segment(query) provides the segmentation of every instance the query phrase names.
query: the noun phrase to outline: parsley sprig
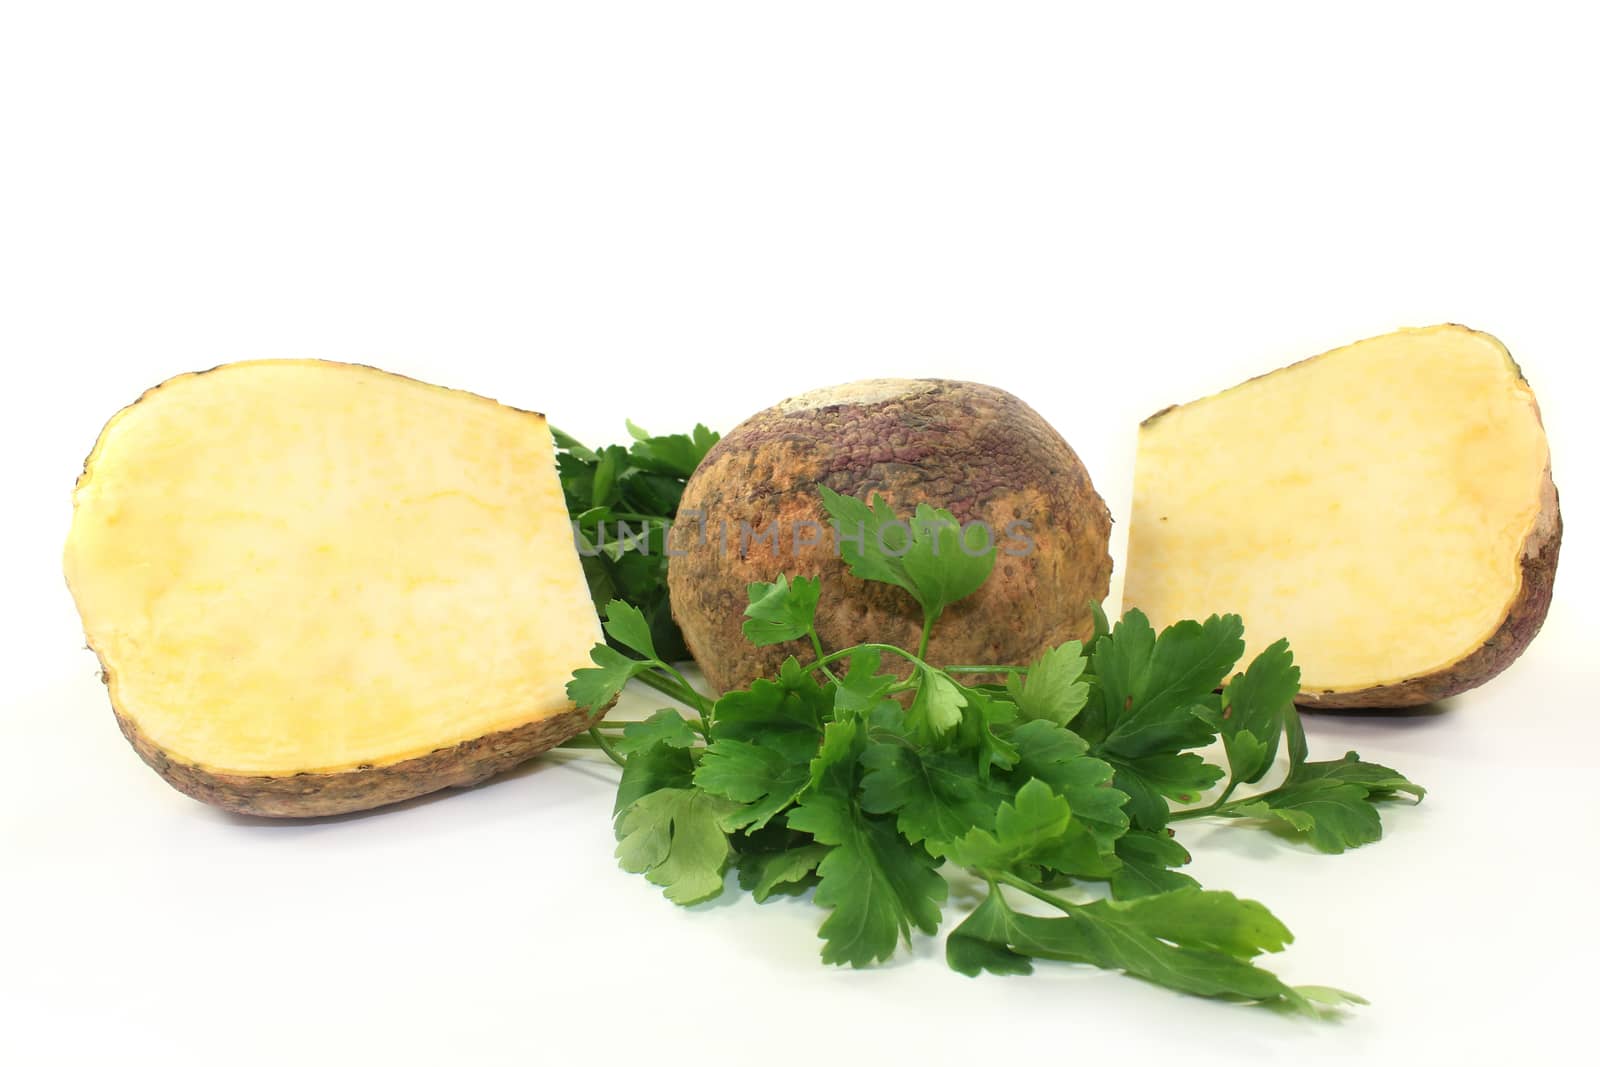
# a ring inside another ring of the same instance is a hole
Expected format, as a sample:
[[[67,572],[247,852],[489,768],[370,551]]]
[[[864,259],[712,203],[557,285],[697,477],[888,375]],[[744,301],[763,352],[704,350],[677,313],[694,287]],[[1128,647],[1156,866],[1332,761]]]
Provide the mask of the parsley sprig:
[[[939,665],[927,662],[928,635],[946,607],[979,588],[993,566],[993,549],[974,554],[951,514],[924,506],[900,524],[881,497],[868,504],[823,490],[824,503],[837,525],[868,534],[842,543],[853,574],[904,588],[921,606],[925,625],[916,651],[876,642],[826,651],[813,623],[824,590],[816,578],[783,575],[749,587],[744,636],[759,646],[804,639],[814,655],[786,660],[776,675],[715,697],[700,693],[659,652],[644,613],[619,599],[606,606],[606,630],[615,646],[599,644],[567,689],[575,703],[599,713],[635,678],[691,708],[693,719],[665,707],[644,720],[595,732],[596,740],[623,766],[614,811],[620,865],[660,886],[678,904],[693,904],[721,894],[729,868],[756,900],[814,889],[813,901],[829,913],[820,925],[824,962],[862,966],[888,959],[917,933],[934,935],[942,922],[951,877],[967,871],[986,895],[946,938],[946,962],[961,974],[1026,974],[1037,960],[1069,961],[1117,970],[1190,994],[1276,1004],[1315,1014],[1361,998],[1326,987],[1289,986],[1258,964],[1257,957],[1284,949],[1293,936],[1261,903],[1202,888],[1180,869],[1190,858],[1168,824],[1200,817],[1257,820],[1333,853],[1378,839],[1378,802],[1424,791],[1396,772],[1357,758],[1308,763],[1305,735],[1292,703],[1300,677],[1286,642],[1278,641],[1233,674],[1244,649],[1242,622],[1232,614],[1178,623],[1157,634],[1143,614],[1131,610],[1113,626],[1099,611],[1089,647],[1067,641],[1026,665]],[[1281,744],[1288,750],[1288,776],[1271,790],[1235,797],[1271,773]],[[1226,769],[1207,760],[1219,740]],[[1216,800],[1199,800],[1226,777]]]
[[[633,440],[629,446],[613,445],[593,450],[554,427],[558,473],[581,553],[585,574],[597,609],[617,598],[637,606],[646,618],[653,643],[668,660],[684,660],[689,654],[670,613],[666,581],[666,538],[689,477],[720,435],[698,424],[691,433],[654,436],[629,421],[626,425]]]

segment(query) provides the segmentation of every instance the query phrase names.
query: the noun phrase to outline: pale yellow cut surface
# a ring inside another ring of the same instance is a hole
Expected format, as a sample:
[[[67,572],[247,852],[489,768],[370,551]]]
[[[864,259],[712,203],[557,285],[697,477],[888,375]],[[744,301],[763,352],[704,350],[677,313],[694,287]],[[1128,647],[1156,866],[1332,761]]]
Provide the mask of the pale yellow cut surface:
[[[382,765],[567,711],[564,684],[600,637],[555,471],[552,438],[543,416],[363,367],[315,361],[264,361],[234,364],[168,381],[116,416],[102,433],[78,486],[64,566],[91,644],[103,659],[115,708],[169,755],[216,772],[267,775]]]
[[[1307,692],[1362,690],[1440,671],[1475,651],[1500,626],[1521,589],[1523,548],[1541,512],[1550,458],[1535,399],[1503,346],[1491,336],[1454,325],[1398,332],[1338,349],[1147,420],[1139,438],[1124,606],[1141,608],[1157,626],[1217,612],[1238,612],[1246,622],[1249,657],[1280,636],[1290,638]]]

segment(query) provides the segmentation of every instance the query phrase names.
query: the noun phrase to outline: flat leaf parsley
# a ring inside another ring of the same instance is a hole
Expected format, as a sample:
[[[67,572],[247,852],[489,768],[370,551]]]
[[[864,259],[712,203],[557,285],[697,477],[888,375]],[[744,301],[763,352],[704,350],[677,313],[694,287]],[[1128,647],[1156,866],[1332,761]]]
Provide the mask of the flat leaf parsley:
[[[790,657],[775,676],[714,697],[699,692],[673,667],[650,617],[621,599],[605,606],[607,636],[567,686],[574,703],[599,714],[631,679],[645,683],[692,709],[692,719],[664,708],[643,722],[600,725],[593,740],[623,767],[615,809],[618,859],[684,905],[722,894],[729,869],[757,900],[808,890],[827,913],[820,926],[824,962],[862,966],[888,959],[913,936],[937,932],[950,894],[947,876],[974,879],[983,899],[946,937],[946,962],[960,973],[1026,974],[1037,960],[1068,961],[1121,971],[1189,994],[1277,1004],[1314,1014],[1360,998],[1324,987],[1291,987],[1260,966],[1257,957],[1284,949],[1293,936],[1262,904],[1203,888],[1179,869],[1190,860],[1169,824],[1200,817],[1255,820],[1331,853],[1372,842],[1382,833],[1377,803],[1424,790],[1394,771],[1357,758],[1311,763],[1293,700],[1300,678],[1287,642],[1277,641],[1236,674],[1244,648],[1242,620],[1232,614],[1176,623],[1158,634],[1137,610],[1113,624],[1097,611],[1094,639],[1047,649],[1033,664],[948,667],[927,662],[928,636],[947,607],[979,588],[994,565],[994,548],[974,556],[950,513],[923,506],[902,523],[880,497],[869,504],[823,490],[824,503],[836,523],[904,533],[847,542],[846,563],[857,577],[896,585],[914,597],[925,621],[917,650],[873,643],[824,650],[813,621],[825,589],[814,577],[782,575],[750,586],[744,634],[757,645],[809,638],[814,654],[807,663]],[[1271,790],[1235,796],[1269,775],[1281,746],[1288,752],[1289,774]],[[686,464],[705,438],[652,447]],[[588,476],[599,499],[602,458]],[[1205,758],[1219,741],[1226,768]],[[1216,800],[1199,801],[1221,782]]]
[[[654,436],[630,422],[626,423],[633,443],[592,449],[554,427],[557,468],[588,583],[597,609],[618,598],[637,607],[645,619],[652,643],[666,660],[681,660],[689,656],[681,635],[671,617],[666,584],[666,537],[679,506],[688,478],[720,436],[700,424],[689,434]]]

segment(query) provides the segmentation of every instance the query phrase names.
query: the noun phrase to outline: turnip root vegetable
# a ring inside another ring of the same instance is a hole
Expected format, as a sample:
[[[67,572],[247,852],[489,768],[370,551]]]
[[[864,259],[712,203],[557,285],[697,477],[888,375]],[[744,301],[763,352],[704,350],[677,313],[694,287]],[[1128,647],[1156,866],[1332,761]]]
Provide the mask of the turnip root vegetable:
[[[868,639],[917,648],[923,618],[911,596],[896,587],[861,581],[847,572],[816,486],[864,499],[880,493],[901,514],[922,503],[950,510],[978,547],[986,535],[999,548],[993,574],[980,590],[945,612],[927,656],[939,664],[1026,664],[1047,647],[1092,635],[1091,604],[1106,595],[1110,572],[1110,515],[1074,451],[1036,412],[1012,395],[987,385],[943,380],[870,380],[810,392],[762,411],[736,427],[707,455],[687,485],[674,533],[668,577],[673,613],[698,664],[719,690],[742,686],[773,671],[791,654],[810,657],[810,646],[793,642],[757,649],[741,633],[747,586],[783,575],[819,576],[830,591],[816,620],[823,646],[839,649]]]
[[[114,417],[102,432],[78,483],[64,566],[90,644],[99,656],[118,723],[140,756],[181,792],[232,811],[271,816],[309,816],[354,811],[484,779],[563,741],[588,724],[565,697],[565,684],[600,636],[554,468],[552,436],[542,416],[364,367],[315,361],[262,361],[172,378]]]
[[[1561,538],[1561,520],[1548,447],[1534,394],[1502,343],[1486,334],[1448,324],[1375,337],[1287,367],[1211,397],[1160,412],[1141,426],[1124,603],[1144,610],[1157,625],[1212,611],[1236,611],[1249,622],[1247,658],[1278,637],[1288,636],[1302,670],[1301,702],[1313,708],[1402,707],[1434,701],[1480,685],[1506,668],[1537,634],[1549,606]]]

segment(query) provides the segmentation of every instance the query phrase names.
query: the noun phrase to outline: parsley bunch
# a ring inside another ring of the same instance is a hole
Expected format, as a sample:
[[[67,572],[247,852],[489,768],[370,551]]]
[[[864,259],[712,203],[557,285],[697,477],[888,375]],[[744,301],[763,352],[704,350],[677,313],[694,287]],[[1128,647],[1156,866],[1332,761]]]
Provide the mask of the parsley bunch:
[[[1326,987],[1291,987],[1257,964],[1256,956],[1281,950],[1293,936],[1262,904],[1202,887],[1179,869],[1190,859],[1168,824],[1201,816],[1263,820],[1333,853],[1379,837],[1378,801],[1424,791],[1396,772],[1357,758],[1311,763],[1293,701],[1300,675],[1285,641],[1273,645],[1229,678],[1245,647],[1237,615],[1181,622],[1157,634],[1137,610],[1111,626],[1097,610],[1095,638],[1050,649],[1032,664],[937,665],[926,661],[927,638],[946,607],[979,589],[994,565],[994,550],[975,552],[950,513],[923,506],[901,524],[880,497],[870,505],[823,490],[825,505],[838,527],[866,535],[839,541],[853,574],[905,588],[921,607],[925,621],[919,649],[872,643],[825,651],[813,623],[823,590],[816,578],[782,576],[750,586],[744,634],[758,646],[809,638],[814,659],[788,658],[777,675],[712,699],[694,689],[655,642],[647,615],[622,600],[607,605],[605,628],[614,645],[599,645],[567,686],[574,703],[600,714],[634,678],[694,709],[694,719],[664,708],[641,722],[597,726],[592,738],[623,766],[614,811],[620,865],[662,887],[668,898],[685,906],[720,895],[728,867],[757,901],[814,887],[814,902],[830,912],[820,925],[823,962],[861,966],[888,959],[916,932],[936,933],[949,895],[948,877],[971,877],[986,895],[946,937],[946,961],[962,974],[1026,974],[1037,960],[1071,961],[1121,971],[1186,993],[1282,1005],[1312,1013],[1360,998]],[[1269,774],[1282,743],[1291,765],[1284,782],[1262,793],[1233,795]],[[1220,740],[1227,771],[1198,752]],[[1195,803],[1227,775],[1216,801]]]
[[[653,436],[630,421],[626,425],[633,439],[630,446],[613,445],[594,450],[553,427],[558,472],[590,590],[598,610],[618,597],[642,609],[655,645],[668,659],[681,660],[690,655],[671,616],[666,583],[666,536],[677,511],[688,478],[720,436],[700,424],[689,434]]]

